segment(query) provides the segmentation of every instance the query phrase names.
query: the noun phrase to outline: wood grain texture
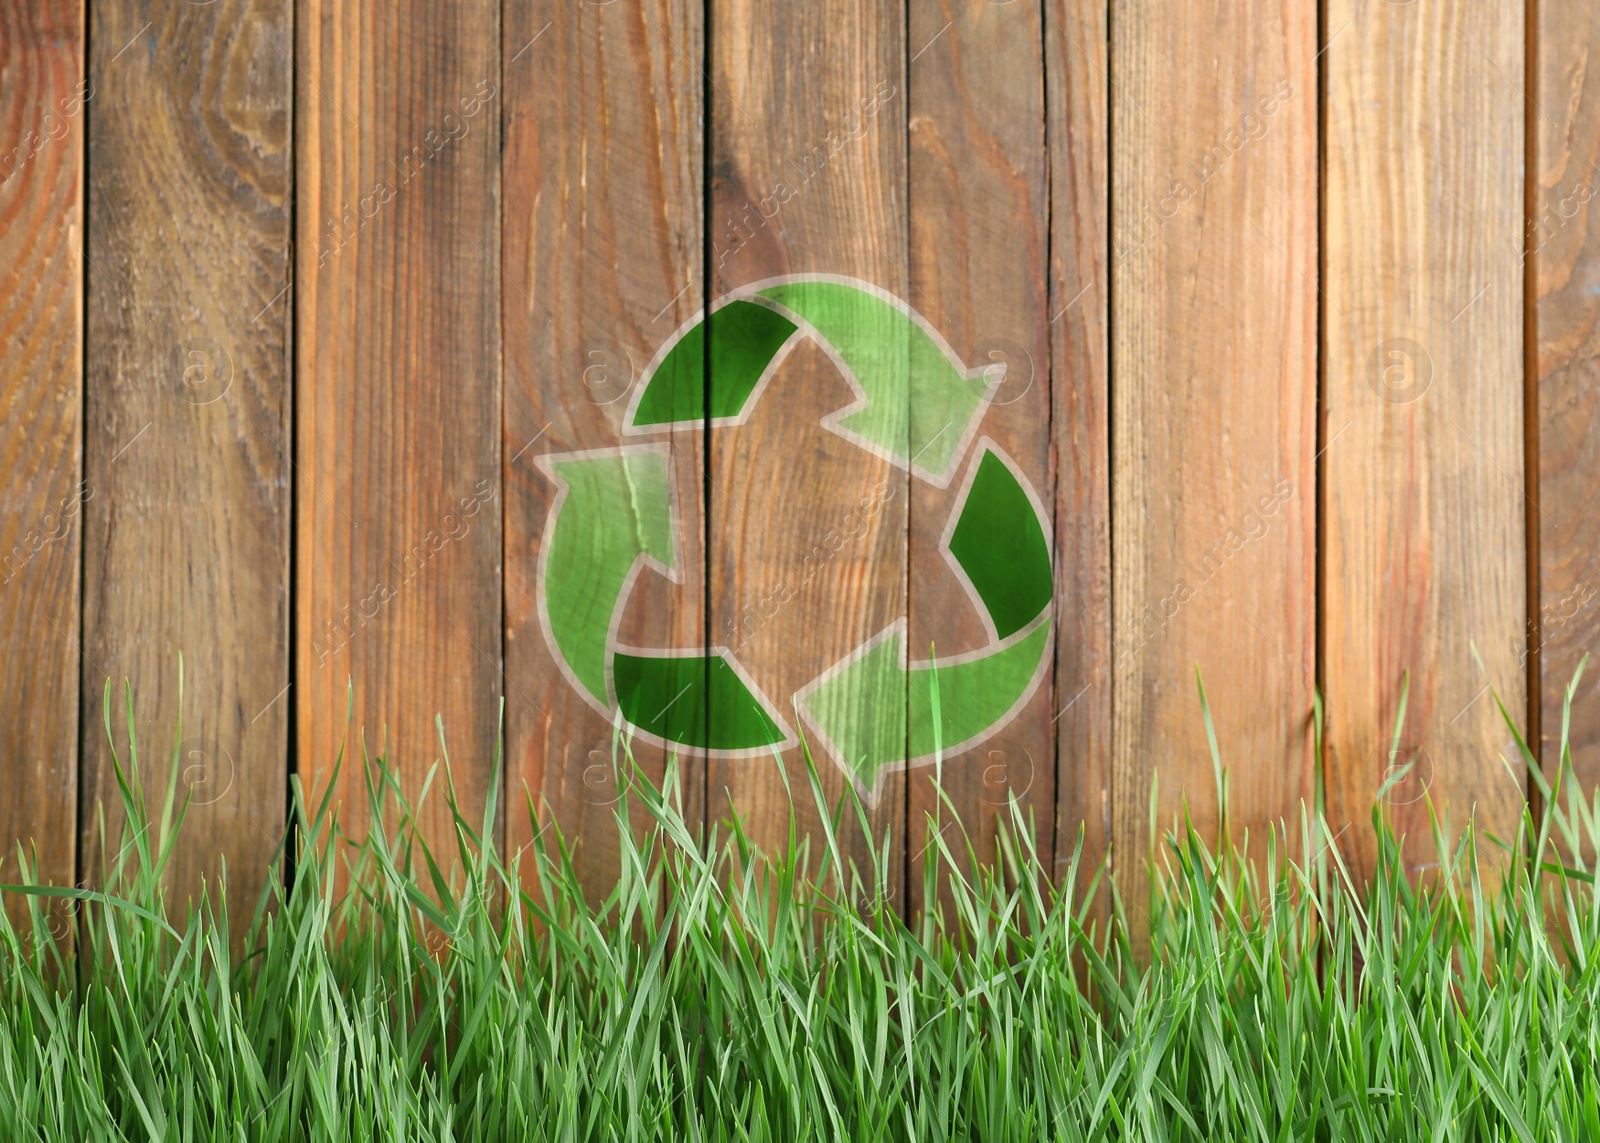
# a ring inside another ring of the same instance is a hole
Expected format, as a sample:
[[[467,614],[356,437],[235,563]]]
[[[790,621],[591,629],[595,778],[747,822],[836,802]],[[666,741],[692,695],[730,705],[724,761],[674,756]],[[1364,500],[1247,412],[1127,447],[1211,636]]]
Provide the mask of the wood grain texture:
[[[0,684],[8,698],[8,713],[0,727],[0,881],[16,881],[19,843],[42,880],[67,885],[75,879],[81,510],[88,491],[81,484],[82,221],[81,197],[85,85],[83,58],[84,21],[81,0],[45,4],[14,0],[0,4],[0,342],[8,347],[0,363],[0,531]]]
[[[1594,225],[1594,200],[1600,175],[1600,68],[1593,56],[1600,51],[1600,10],[1586,5],[1547,2],[1537,8],[1537,74],[1530,77],[1530,92],[1535,103],[1531,207],[1526,240],[1533,271],[1532,319],[1535,324],[1538,511],[1530,510],[1538,537],[1537,621],[1534,631],[1543,767],[1553,779],[1558,761],[1564,692],[1584,655],[1600,649],[1600,383],[1600,230]],[[1600,782],[1600,675],[1592,663],[1572,707],[1570,743],[1581,787],[1589,791]]]
[[[1057,753],[1055,871],[1064,877],[1081,836],[1088,870],[1105,859],[1111,836],[1111,464],[1109,434],[1109,203],[1108,58],[1105,6],[1088,0],[1057,0],[1046,5],[1045,45],[1050,201],[1050,360],[1057,629],[1053,711]]]
[[[1468,0],[1419,6],[1338,0],[1327,11],[1324,368],[1324,673],[1330,716],[1327,762],[1329,815],[1335,828],[1351,827],[1341,846],[1370,862],[1373,840],[1366,824],[1374,795],[1389,773],[1416,762],[1386,800],[1412,865],[1434,861],[1425,794],[1457,831],[1475,806],[1479,827],[1510,837],[1527,783],[1510,736],[1484,687],[1492,682],[1512,712],[1525,710],[1525,611],[1522,342],[1524,98],[1523,4]],[[1391,760],[1389,746],[1404,671],[1410,670],[1409,706],[1399,757]],[[1472,660],[1475,644],[1488,676]]]
[[[910,298],[968,366],[1006,371],[977,429],[1015,462],[1046,504],[1050,502],[1051,388],[1043,42],[1038,7],[940,2],[910,5],[909,141]],[[912,909],[920,908],[924,865],[917,857],[941,826],[954,852],[963,852],[951,820],[952,808],[981,861],[994,862],[996,826],[1009,821],[1012,795],[1049,838],[1056,810],[1051,670],[1020,712],[986,740],[909,773]],[[943,490],[913,479],[910,503],[909,645],[912,658],[925,659],[934,648],[939,658],[981,651],[989,641],[980,614],[940,547],[961,482]],[[934,782],[936,774],[949,801],[942,806]]]
[[[1314,669],[1314,476],[1316,388],[1317,126],[1314,6],[1213,2],[1153,6],[1119,0],[1112,8],[1113,161],[1112,256],[1114,703],[1113,861],[1131,913],[1145,911],[1152,775],[1159,777],[1158,830],[1168,829],[1184,802],[1203,833],[1218,826],[1216,789],[1196,692],[1195,669],[1207,680],[1223,764],[1230,769],[1230,818],[1235,839],[1295,813],[1314,788],[1308,728]]]
[[[714,0],[710,7],[711,295],[781,274],[821,273],[853,276],[910,302],[906,200],[906,31],[902,7],[856,5],[836,0],[806,5],[773,5],[757,0]],[[815,344],[807,342],[788,355],[744,426],[713,429],[710,445],[710,626],[714,640],[728,644],[791,725],[797,721],[792,696],[854,650],[907,615],[907,472],[820,427],[822,416],[848,405],[853,396],[841,373]],[[756,844],[771,853],[787,841],[791,801],[771,757],[709,760],[707,807],[713,821],[738,813]],[[868,827],[888,865],[881,887],[896,911],[904,909],[905,777],[903,771],[884,776],[868,811]],[[821,858],[817,811],[799,749],[783,753],[798,831],[813,838],[813,868]],[[871,885],[866,839],[847,806],[840,844]],[[815,761],[829,808],[846,795],[848,781],[837,760],[822,752]]]
[[[380,18],[357,6],[304,0],[297,15],[297,501],[296,709],[298,768],[312,789],[324,788],[344,736],[347,680],[355,686],[350,751],[337,793],[345,826],[359,835],[368,816],[358,746],[386,753],[412,799],[441,752],[434,716],[441,716],[457,796],[470,818],[485,799],[493,770],[498,695],[502,692],[500,434],[500,5],[484,0],[388,6]],[[419,814],[424,836],[437,854],[455,854],[454,832],[441,787]]]
[[[607,891],[617,876],[618,787],[611,725],[562,674],[541,628],[536,573],[558,489],[535,462],[551,454],[624,445],[622,418],[655,351],[703,305],[701,100],[703,54],[702,7],[684,0],[659,0],[641,5],[572,4],[550,0],[508,13],[505,41],[506,102],[504,288],[506,387],[505,435],[508,844],[515,850],[531,839],[527,797],[559,824],[584,884]],[[693,648],[704,644],[703,444],[698,428],[655,435],[673,449],[682,583],[648,570],[639,576],[622,612],[619,637],[632,647]],[[705,773],[693,752],[681,752],[678,766],[684,810],[691,823],[700,821]],[[662,781],[667,750],[636,740],[633,756],[654,782]]]
[[[102,858],[97,812],[104,809],[111,852],[119,848],[120,803],[102,718],[102,688],[131,680],[146,794],[158,808],[172,753],[192,800],[173,867],[177,903],[227,868],[235,900],[255,901],[282,829],[287,708],[277,700],[288,683],[289,423],[290,78],[288,5],[277,0],[196,6],[124,2],[96,6],[90,63],[87,316],[85,479],[95,493],[86,503],[82,728],[84,872],[94,878]]]

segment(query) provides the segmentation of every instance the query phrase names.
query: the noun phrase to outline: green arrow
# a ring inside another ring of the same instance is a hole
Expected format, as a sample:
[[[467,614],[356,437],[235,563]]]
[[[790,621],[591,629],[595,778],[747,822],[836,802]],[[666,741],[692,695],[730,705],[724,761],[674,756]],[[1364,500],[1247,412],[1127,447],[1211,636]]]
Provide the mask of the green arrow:
[[[994,650],[972,658],[937,661],[906,668],[903,650],[904,620],[897,622],[799,694],[801,707],[829,750],[865,792],[875,792],[880,775],[910,760],[913,764],[942,752],[955,754],[999,724],[1026,698],[1039,678],[1049,643],[1049,617],[1041,615],[1024,634]]]
[[[801,318],[835,351],[854,376],[864,394],[866,405],[826,417],[824,424],[846,433],[942,486],[948,479],[981,415],[991,380],[982,370],[967,372],[926,326],[900,305],[857,286],[834,280],[801,280],[759,289],[757,293]]]
[[[1030,694],[1041,677],[1049,645],[1049,608],[1053,593],[1051,558],[1040,511],[999,449],[985,439],[972,466],[946,547],[960,566],[994,633],[992,646],[976,653],[907,666],[903,647],[905,620],[893,624],[798,694],[802,708],[840,765],[871,795],[884,771],[946,753],[959,753],[1001,725]]]
[[[707,417],[707,379],[711,381],[709,416],[713,423],[737,423],[773,359],[796,332],[794,324],[767,306],[736,299],[686,328],[664,353],[631,407],[625,426],[630,430],[701,425]],[[710,369],[707,373],[707,344],[710,340]]]
[[[1049,641],[1048,617],[1041,616],[1027,633],[998,650],[964,661],[935,662],[913,668],[909,674],[910,717],[909,726],[909,753],[912,759],[927,758],[939,752],[954,753],[1001,722],[1030,692],[1040,675]]]
[[[904,759],[907,694],[902,641],[905,620],[900,620],[796,695],[800,708],[822,739],[824,747],[870,798],[875,797],[879,773]]]
[[[634,566],[641,559],[652,559],[670,574],[676,572],[670,471],[666,449],[655,444],[593,453],[556,454],[540,458],[538,463],[561,487],[547,527],[539,578],[549,636],[578,683],[606,708],[610,706],[606,680],[607,644],[612,621]]]
[[[637,562],[649,559],[670,576],[676,571],[671,473],[667,450],[656,444],[591,453],[555,454],[538,461],[560,488],[550,519],[540,567],[539,586],[547,630],[556,654],[603,711],[618,710],[631,726],[672,745],[735,751],[787,744],[790,735],[768,706],[741,677],[730,656],[697,652],[653,656],[621,653],[610,646],[612,624]],[[608,659],[613,669],[612,687],[607,686]]]

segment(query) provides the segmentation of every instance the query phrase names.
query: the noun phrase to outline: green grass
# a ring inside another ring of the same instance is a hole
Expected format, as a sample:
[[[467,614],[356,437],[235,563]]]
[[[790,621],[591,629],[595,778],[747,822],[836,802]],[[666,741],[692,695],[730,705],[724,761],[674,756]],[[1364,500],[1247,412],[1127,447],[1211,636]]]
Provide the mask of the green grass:
[[[1423,889],[1408,884],[1380,814],[1378,872],[1359,892],[1314,806],[1284,829],[1233,848],[1175,826],[1157,856],[1150,908],[1152,968],[1137,956],[1113,888],[1110,923],[1089,923],[1097,879],[1076,859],[1058,886],[1016,807],[995,868],[939,840],[920,875],[947,880],[946,906],[909,927],[872,892],[873,871],[841,868],[834,832],[758,863],[737,827],[698,844],[683,824],[674,774],[657,790],[631,773],[624,749],[620,880],[605,901],[585,902],[554,829],[511,861],[486,843],[496,806],[457,820],[459,873],[453,885],[420,842],[388,768],[366,764],[375,828],[360,846],[341,839],[325,805],[297,804],[297,874],[255,907],[246,957],[230,956],[226,894],[182,914],[160,885],[183,809],[170,792],[153,814],[141,800],[131,742],[119,767],[130,824],[96,891],[10,886],[31,919],[0,939],[0,1139],[1206,1140],[1600,1140],[1600,915],[1586,854],[1600,841],[1600,805],[1560,781],[1515,838],[1435,834],[1441,870]],[[73,911],[77,954],[51,935],[51,909]],[[356,891],[334,895],[340,865]],[[446,770],[430,797],[449,796]]]

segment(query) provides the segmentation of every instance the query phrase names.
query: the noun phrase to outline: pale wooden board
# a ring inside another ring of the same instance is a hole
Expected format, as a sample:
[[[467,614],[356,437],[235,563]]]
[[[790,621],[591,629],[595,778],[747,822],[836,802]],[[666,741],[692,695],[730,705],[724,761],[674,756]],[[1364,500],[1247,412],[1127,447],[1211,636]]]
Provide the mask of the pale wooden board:
[[[102,863],[98,813],[104,809],[112,854],[120,848],[121,807],[102,718],[102,688],[132,681],[141,770],[150,804],[158,813],[178,730],[179,793],[192,799],[172,868],[175,904],[197,892],[203,874],[214,886],[226,860],[231,900],[255,902],[283,825],[287,720],[290,496],[290,416],[291,12],[287,3],[265,1],[194,6],[123,2],[95,6],[89,75],[96,93],[88,108],[88,202],[85,479],[95,492],[85,505],[81,867],[93,879]],[[114,719],[124,763],[129,759],[120,697]],[[183,661],[183,701],[178,697],[179,655]]]
[[[1404,670],[1411,671],[1409,708],[1398,765],[1415,758],[1416,766],[1387,799],[1395,827],[1408,836],[1407,860],[1414,869],[1437,860],[1426,815],[1429,798],[1457,831],[1475,806],[1479,827],[1509,838],[1523,803],[1526,779],[1513,742],[1484,686],[1491,681],[1519,719],[1525,708],[1525,513],[1530,510],[1523,488],[1523,292],[1524,24],[1522,4],[1477,0],[1411,5],[1338,0],[1328,10],[1325,209],[1323,597],[1324,673],[1330,716],[1327,760],[1329,814],[1346,852],[1370,862],[1374,840],[1367,824],[1375,794],[1391,769],[1390,740]],[[1473,661],[1473,644],[1482,657],[1488,679]]]
[[[911,302],[943,336],[966,365],[1007,371],[977,429],[1016,463],[1046,506],[1051,504],[1050,468],[1052,392],[1049,323],[1048,211],[1041,14],[1037,7],[921,0],[909,6],[909,189]],[[934,839],[929,817],[939,822],[952,853],[966,855],[958,821],[981,861],[994,862],[996,826],[1010,822],[1013,795],[1047,840],[1052,834],[1056,800],[1051,669],[1046,675],[1023,709],[985,741],[914,770],[909,777],[912,908],[920,908],[924,882],[923,853]],[[961,485],[958,478],[946,490],[913,479],[910,512],[910,657],[946,657],[980,651],[989,641],[978,611],[940,548]],[[963,475],[979,447],[975,440],[960,465]],[[942,805],[934,784],[937,770],[948,801]]]
[[[1051,209],[1050,324],[1057,637],[1052,719],[1056,730],[1057,825],[1054,843],[1056,877],[1065,876],[1081,835],[1087,870],[1105,859],[1111,835],[1111,617],[1108,302],[1109,209],[1108,59],[1105,6],[1081,0],[1058,0],[1046,6],[1047,109]]]
[[[1207,681],[1223,763],[1230,768],[1233,833],[1260,838],[1266,823],[1295,815],[1314,789],[1308,722],[1313,692],[1317,229],[1317,108],[1315,7],[1217,1],[1152,5],[1120,0],[1111,12],[1112,154],[1112,245],[1113,863],[1135,923],[1145,912],[1152,775],[1159,777],[1158,831],[1166,831],[1185,802],[1198,828],[1211,834],[1217,826],[1217,796],[1195,684],[1196,667]]]
[[[0,674],[9,711],[0,729],[0,882],[18,880],[18,843],[41,879],[60,885],[74,881],[76,852],[79,595],[82,510],[89,490],[81,484],[82,172],[85,84],[82,3],[11,0],[0,5],[0,339],[9,349],[0,360],[0,487]]]
[[[504,239],[506,570],[508,846],[518,850],[530,840],[529,796],[545,823],[558,823],[585,886],[607,891],[618,873],[617,796],[612,727],[563,676],[542,631],[537,609],[537,563],[557,489],[535,462],[548,454],[637,443],[622,434],[622,418],[657,348],[700,309],[703,297],[701,113],[703,43],[700,5],[671,0],[637,5],[546,3],[509,11],[505,36],[506,116]],[[672,443],[680,520],[681,585],[649,570],[640,575],[625,607],[620,634],[630,646],[692,648],[705,642],[701,434],[697,429],[652,437]],[[678,760],[683,808],[693,824],[700,818],[705,773],[696,757]],[[663,748],[636,741],[633,755],[653,782],[661,782],[668,754]]]
[[[902,8],[842,3],[774,5],[754,0],[717,0],[710,7],[711,296],[779,274],[828,273],[863,279],[907,301],[908,290],[906,30]],[[714,640],[738,644],[738,658],[793,726],[793,694],[906,613],[908,477],[904,471],[821,428],[820,419],[853,399],[844,378],[818,347],[808,342],[789,355],[743,427],[713,429],[710,444],[710,627]],[[791,802],[773,758],[712,759],[708,764],[707,814],[714,822],[738,812],[755,843],[770,853],[788,841]],[[888,865],[884,891],[902,911],[906,782],[902,771],[884,778],[869,813],[869,828]],[[799,749],[783,754],[799,832],[812,837],[813,871],[822,858],[819,818]],[[866,841],[848,804],[841,839],[846,858],[868,875]],[[832,758],[820,754],[815,761],[829,809],[846,793],[847,780]],[[834,553],[800,575],[793,571],[817,545]],[[875,506],[865,525],[854,514],[864,499]]]
[[[1584,655],[1600,649],[1600,453],[1598,370],[1600,302],[1594,284],[1600,271],[1600,238],[1593,221],[1600,178],[1600,72],[1592,58],[1600,48],[1600,8],[1576,3],[1545,3],[1538,7],[1538,72],[1529,79],[1534,105],[1528,243],[1533,275],[1530,317],[1535,329],[1537,511],[1528,510],[1538,538],[1536,626],[1533,631],[1542,766],[1553,779],[1558,761],[1564,693]],[[1585,790],[1600,783],[1600,666],[1591,662],[1572,708],[1570,742],[1576,771]]]
[[[337,795],[345,827],[359,837],[368,818],[360,748],[386,752],[413,800],[441,752],[434,716],[440,716],[463,816],[479,822],[491,780],[502,679],[501,621],[500,144],[502,111],[499,6],[486,0],[388,5],[379,19],[353,5],[304,0],[296,13],[297,210],[296,669],[297,767],[310,789],[324,790],[345,734],[346,686],[355,685],[348,752]],[[441,774],[420,816],[424,837],[442,861],[454,859],[455,835]]]

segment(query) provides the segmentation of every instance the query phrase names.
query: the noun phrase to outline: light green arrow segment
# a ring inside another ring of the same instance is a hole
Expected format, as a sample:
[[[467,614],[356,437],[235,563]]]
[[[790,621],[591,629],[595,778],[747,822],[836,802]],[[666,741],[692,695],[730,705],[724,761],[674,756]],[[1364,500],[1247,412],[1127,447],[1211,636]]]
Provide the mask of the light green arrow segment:
[[[1049,618],[1042,615],[1025,634],[998,650],[974,659],[905,666],[902,620],[831,675],[814,684],[802,700],[803,709],[828,740],[832,751],[865,791],[874,791],[880,774],[907,759],[916,760],[942,752],[953,753],[1000,722],[1027,693],[1036,676],[1048,646]]]
[[[596,453],[556,454],[538,462],[564,489],[549,521],[538,585],[552,649],[602,711],[618,711],[630,726],[671,745],[741,751],[785,743],[788,734],[766,703],[749,688],[728,655],[697,652],[650,655],[625,654],[610,647],[611,625],[637,561],[650,558],[670,574],[675,571],[671,473],[666,449],[654,445]],[[608,660],[612,668],[612,687],[607,686]]]
[[[756,295],[777,303],[809,324],[849,368],[866,396],[865,407],[827,417],[823,423],[851,435],[943,486],[983,411],[991,378],[981,371],[965,372],[932,334],[905,309],[866,289],[837,280],[800,280],[758,289]]]
[[[1018,477],[991,443],[979,452],[946,546],[965,574],[978,604],[988,615],[998,641],[978,654],[907,666],[902,619],[800,693],[801,706],[841,766],[871,795],[881,774],[905,762],[958,752],[1000,725],[1027,695],[1040,675],[1049,642],[1049,610],[1053,593],[1049,546],[1039,512]]]
[[[609,706],[606,681],[607,645],[613,615],[636,561],[645,556],[672,572],[676,571],[670,474],[665,450],[653,446],[598,454],[560,454],[541,458],[540,463],[566,490],[549,522],[541,581],[550,635],[578,683],[603,705]]]

